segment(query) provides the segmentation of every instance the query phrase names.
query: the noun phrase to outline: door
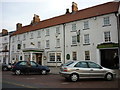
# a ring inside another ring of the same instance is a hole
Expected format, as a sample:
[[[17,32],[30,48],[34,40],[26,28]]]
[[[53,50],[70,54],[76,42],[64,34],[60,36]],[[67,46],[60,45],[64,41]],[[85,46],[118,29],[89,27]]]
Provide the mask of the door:
[[[87,64],[86,62],[79,62],[75,65],[75,69],[77,73],[78,72],[81,78],[82,77],[89,77],[89,73],[90,69]]]
[[[106,70],[103,70],[101,66],[93,62],[88,62],[88,65],[90,69],[89,73],[90,77],[94,78],[93,77],[97,78],[95,77],[99,78],[100,76],[100,78],[103,77],[104,77],[105,71]]]
[[[42,53],[37,53],[36,56],[36,61],[38,64],[42,65]]]

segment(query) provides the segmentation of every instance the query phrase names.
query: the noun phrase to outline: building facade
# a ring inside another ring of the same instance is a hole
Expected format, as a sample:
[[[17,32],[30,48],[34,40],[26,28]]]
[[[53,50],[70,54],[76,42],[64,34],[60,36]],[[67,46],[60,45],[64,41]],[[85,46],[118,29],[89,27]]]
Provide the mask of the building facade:
[[[9,31],[5,29],[4,28],[0,34],[0,63],[6,63],[6,64],[10,63],[10,56],[9,51],[10,53],[9,49],[10,51],[10,46],[9,48],[10,44],[9,45],[10,35],[14,32],[7,32]]]
[[[32,60],[37,62],[40,64],[50,66],[60,66],[61,64],[66,62],[70,60],[91,60],[96,62],[106,67],[113,68],[114,66],[114,58],[119,55],[118,54],[118,24],[117,20],[119,18],[116,16],[118,13],[119,6],[120,2],[110,2],[92,7],[81,10],[78,10],[77,4],[73,2],[72,5],[72,12],[69,12],[69,9],[67,9],[65,14],[60,16],[41,21],[38,15],[34,15],[33,19],[30,25],[25,26],[21,26],[23,25],[19,23],[16,25],[16,32],[15,32],[11,35],[10,46],[10,58],[11,62],[14,62],[20,60]]]

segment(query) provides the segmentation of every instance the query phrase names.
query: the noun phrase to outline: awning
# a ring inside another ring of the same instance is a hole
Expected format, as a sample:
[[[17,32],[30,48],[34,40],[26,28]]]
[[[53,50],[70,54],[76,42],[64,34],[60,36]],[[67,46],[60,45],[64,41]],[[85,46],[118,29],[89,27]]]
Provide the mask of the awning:
[[[115,43],[112,42],[108,43],[102,43],[97,45],[97,47],[98,49],[103,48],[113,48],[118,47],[118,43]]]

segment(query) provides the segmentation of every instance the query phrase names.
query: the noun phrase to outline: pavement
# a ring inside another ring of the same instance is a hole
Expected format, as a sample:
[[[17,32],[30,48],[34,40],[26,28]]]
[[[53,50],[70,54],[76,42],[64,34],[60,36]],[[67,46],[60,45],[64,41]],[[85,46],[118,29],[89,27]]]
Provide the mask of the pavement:
[[[59,65],[58,67],[49,67],[51,71],[50,74],[56,74],[54,75],[59,74],[60,69]],[[118,69],[113,69],[115,72],[116,73],[116,77],[120,77],[120,70]]]

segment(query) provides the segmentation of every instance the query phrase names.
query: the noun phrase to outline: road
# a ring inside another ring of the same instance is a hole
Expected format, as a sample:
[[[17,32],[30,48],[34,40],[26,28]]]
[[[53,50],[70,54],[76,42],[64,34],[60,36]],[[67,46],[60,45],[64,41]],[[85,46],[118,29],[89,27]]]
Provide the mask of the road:
[[[47,75],[22,75],[16,76],[18,75],[14,75],[9,71],[4,71],[2,74],[2,88],[118,88],[118,85],[120,82],[119,83],[120,79],[119,80],[117,79],[116,79],[112,81],[106,81],[103,79],[81,79],[77,82],[73,82],[65,80],[64,78],[59,75],[51,75],[53,74]]]

